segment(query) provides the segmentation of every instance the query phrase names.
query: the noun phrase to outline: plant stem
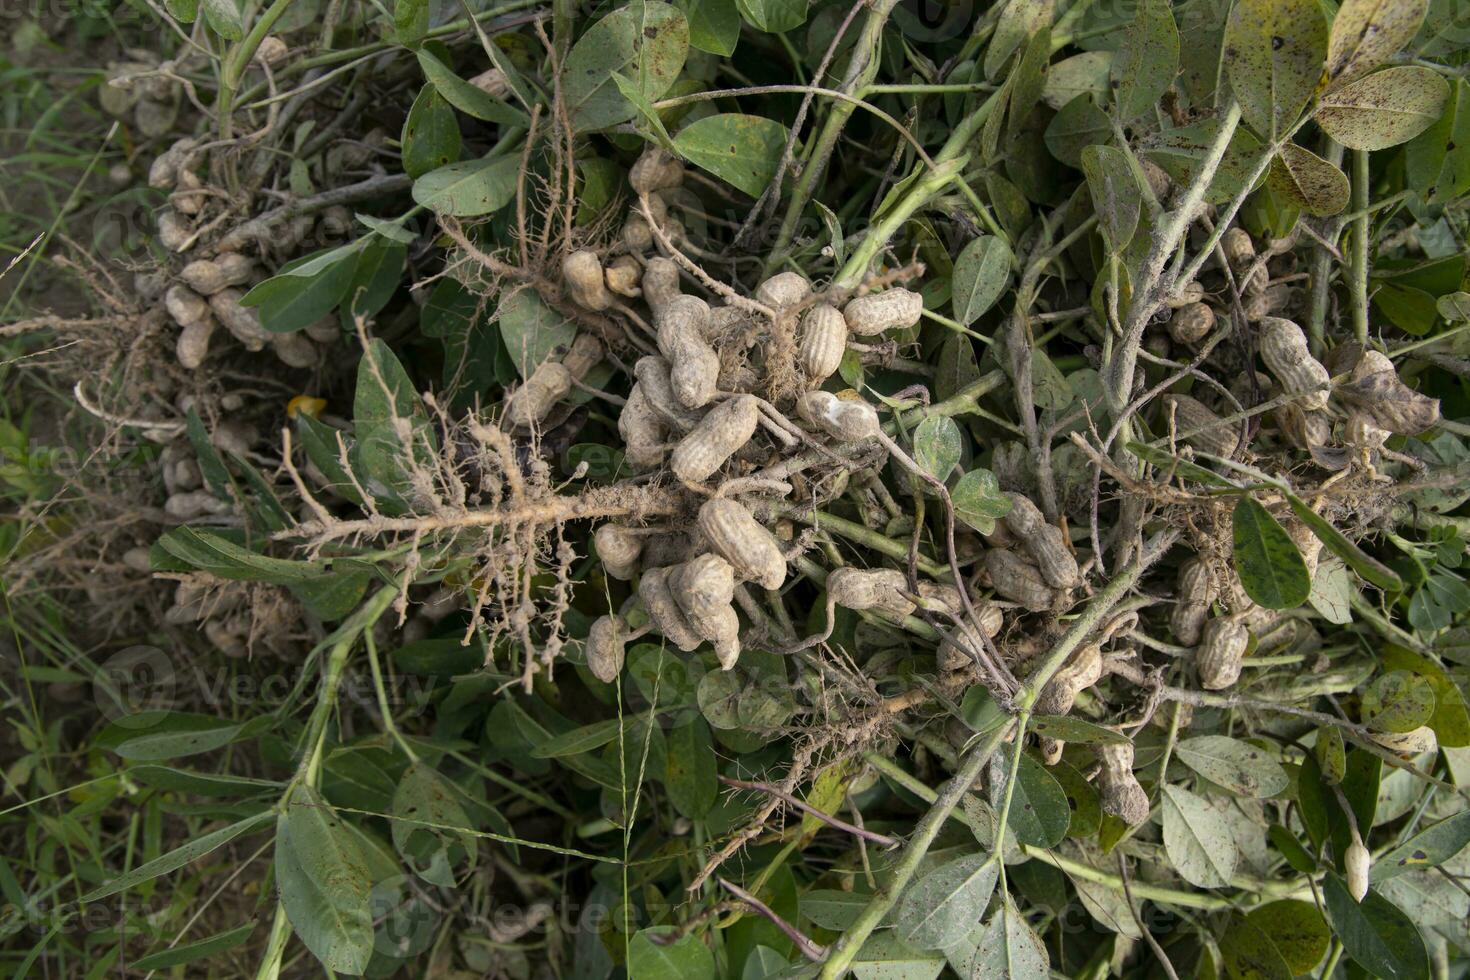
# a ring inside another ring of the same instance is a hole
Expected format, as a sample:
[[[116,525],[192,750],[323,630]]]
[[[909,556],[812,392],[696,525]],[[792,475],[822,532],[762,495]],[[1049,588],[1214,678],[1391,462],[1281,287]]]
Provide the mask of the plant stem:
[[[1320,357],[1325,349],[1325,324],[1331,293],[1332,256],[1327,250],[1319,245],[1313,250],[1310,273],[1312,293],[1308,325],[1308,333],[1314,354]],[[1340,167],[1344,153],[1342,145],[1328,138],[1324,146],[1324,159],[1335,167]],[[1344,220],[1340,217],[1330,219],[1324,231],[1323,239],[1337,245]]]
[[[261,44],[275,24],[295,0],[274,0],[270,7],[265,10],[246,36],[232,48],[223,65],[216,106],[217,122],[221,139],[230,139],[232,135],[232,114],[234,97],[247,67]]]
[[[1352,249],[1350,265],[1350,288],[1352,321],[1355,339],[1366,348],[1368,340],[1368,294],[1369,239],[1371,220],[1368,208],[1369,194],[1369,151],[1356,149],[1353,153],[1352,203],[1355,213],[1352,223]]]

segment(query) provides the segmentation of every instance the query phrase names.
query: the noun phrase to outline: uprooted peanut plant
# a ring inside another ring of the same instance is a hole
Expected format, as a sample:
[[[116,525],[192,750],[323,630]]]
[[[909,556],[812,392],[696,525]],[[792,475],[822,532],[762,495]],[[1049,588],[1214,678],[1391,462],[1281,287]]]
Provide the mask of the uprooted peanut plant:
[[[1470,534],[1470,293],[1466,292],[1470,167],[1466,9],[1452,0],[1008,1],[976,10],[857,2],[396,3],[169,1],[150,15],[168,51],[128,50],[98,88],[154,213],[149,250],[72,265],[94,290],[94,317],[17,320],[6,336],[69,341],[44,367],[109,434],[106,452],[145,454],[144,511],[111,535],[89,521],[13,541],[24,597],[58,555],[98,554],[158,610],[145,632],[169,671],[168,698],[104,667],[75,736],[104,783],[76,805],[154,828],[89,850],[65,890],[83,905],[209,892],[126,932],[39,941],[33,952],[64,974],[77,955],[235,975],[757,978],[1460,976],[1470,958],[1470,744],[1465,537]],[[192,689],[201,663],[285,681],[272,697],[218,704]],[[119,621],[90,625],[104,654],[127,644]],[[30,867],[4,878],[23,892],[45,881]]]

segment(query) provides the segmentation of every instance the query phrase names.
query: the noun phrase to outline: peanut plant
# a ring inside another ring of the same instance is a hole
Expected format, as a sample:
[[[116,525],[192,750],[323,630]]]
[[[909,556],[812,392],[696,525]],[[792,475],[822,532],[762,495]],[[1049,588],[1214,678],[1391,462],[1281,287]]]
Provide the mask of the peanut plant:
[[[7,545],[32,590],[62,553],[114,559],[158,611],[149,639],[187,661],[286,677],[275,699],[213,711],[185,689],[164,705],[131,705],[106,669],[91,680],[107,716],[74,712],[94,788],[77,809],[166,823],[143,843],[93,840],[67,886],[80,906],[120,901],[131,930],[36,940],[24,963],[72,969],[79,951],[140,975],[664,978],[1451,977],[1470,963],[1470,725],[1466,586],[1470,177],[1466,9],[1452,0],[1009,0],[979,9],[861,1],[625,0],[609,3],[167,0],[147,7],[170,51],[131,50],[99,79],[100,107],[132,138],[123,177],[152,196],[149,248],[125,266],[102,255],[84,269],[98,312],[83,324],[39,315],[0,327],[13,338],[77,337],[62,389],[110,431],[108,452],[146,449],[148,512],[122,536],[39,534]],[[150,919],[126,911],[129,896],[183,896],[207,887],[233,898]],[[34,812],[66,787],[31,782],[20,806]],[[45,880],[32,866],[0,879],[21,894]]]

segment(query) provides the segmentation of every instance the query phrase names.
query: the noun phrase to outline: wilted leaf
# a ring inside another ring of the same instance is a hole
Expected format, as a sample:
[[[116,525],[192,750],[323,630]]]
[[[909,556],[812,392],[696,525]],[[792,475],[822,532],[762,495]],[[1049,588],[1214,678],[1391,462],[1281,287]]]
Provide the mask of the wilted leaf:
[[[1262,798],[1275,796],[1288,788],[1289,778],[1285,770],[1265,751],[1249,743],[1224,736],[1206,735],[1181,740],[1176,749],[1179,760],[1212,782],[1244,796]]]
[[[1330,136],[1351,149],[1380,150],[1408,141],[1431,125],[1440,117],[1449,96],[1449,86],[1437,72],[1418,66],[1398,66],[1375,73],[1324,94],[1315,116],[1316,121]]]
[[[958,858],[931,872],[915,883],[905,892],[897,912],[897,933],[906,943],[924,949],[941,949],[957,943],[979,918],[989,900],[998,877],[998,863],[988,854],[981,853]]]
[[[1166,850],[1179,874],[1192,884],[1204,888],[1220,888],[1228,886],[1235,870],[1238,854],[1230,829],[1219,813],[1198,796],[1178,786],[1166,785],[1162,791],[1163,832]]]
[[[1325,160],[1293,143],[1287,143],[1273,159],[1268,174],[1270,185],[1276,192],[1310,214],[1317,216],[1331,216],[1346,208],[1350,195],[1349,179],[1342,171]]]
[[[1334,84],[1344,84],[1379,67],[1408,45],[1418,31],[1429,5],[1428,0],[1345,0],[1338,10],[1332,22],[1328,47],[1327,72]]]

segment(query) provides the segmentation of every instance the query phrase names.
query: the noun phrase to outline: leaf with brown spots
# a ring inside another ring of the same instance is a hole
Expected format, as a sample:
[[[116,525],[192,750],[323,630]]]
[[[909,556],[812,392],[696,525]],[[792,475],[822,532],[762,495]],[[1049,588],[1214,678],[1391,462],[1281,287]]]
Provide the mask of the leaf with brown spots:
[[[1245,122],[1261,136],[1274,141],[1292,128],[1312,95],[1321,76],[1326,56],[1328,33],[1325,18],[1317,0],[1241,0],[1236,4],[1227,23],[1222,60]]]
[[[1338,214],[1347,205],[1350,194],[1348,178],[1339,168],[1298,145],[1287,143],[1272,161],[1268,175],[1268,180],[1273,190],[1310,214],[1320,217]]]
[[[1439,118],[1449,97],[1449,86],[1441,76],[1431,69],[1415,66],[1398,66],[1370,75],[1324,94],[1316,114],[1316,122],[1332,137],[1349,148],[1360,150],[1380,150],[1400,144],[1415,137]]]
[[[612,76],[620,72],[634,82],[647,100],[655,101],[668,91],[683,69],[689,46],[689,27],[684,15],[669,4],[652,0],[637,0],[608,14],[589,28],[572,48],[563,70],[563,95],[573,126],[580,131],[602,130],[635,117],[636,109],[622,94]]]
[[[1408,45],[1418,32],[1429,6],[1429,0],[1344,0],[1333,21],[1329,41],[1327,71],[1334,85],[1344,84],[1364,75],[1381,65]]]

